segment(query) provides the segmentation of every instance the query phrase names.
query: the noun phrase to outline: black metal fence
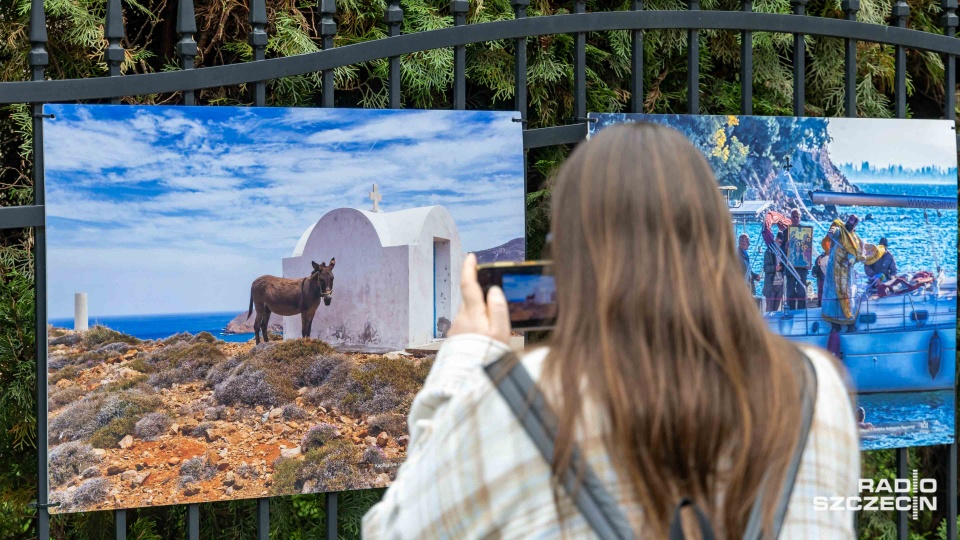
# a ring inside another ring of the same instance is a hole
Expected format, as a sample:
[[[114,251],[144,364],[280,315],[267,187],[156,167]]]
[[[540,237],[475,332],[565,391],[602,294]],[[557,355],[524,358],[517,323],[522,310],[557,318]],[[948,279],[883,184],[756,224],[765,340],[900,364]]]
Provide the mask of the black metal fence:
[[[631,11],[586,13],[586,0],[574,0],[573,14],[526,18],[529,0],[511,0],[515,20],[466,25],[468,0],[450,0],[453,27],[401,36],[404,15],[399,0],[389,0],[385,16],[389,37],[334,49],[336,0],[320,0],[322,51],[302,55],[264,60],[268,39],[265,0],[251,0],[249,42],[253,51],[253,62],[193,69],[198,50],[193,36],[197,31],[193,0],[179,0],[176,27],[180,37],[175,49],[183,70],[130,76],[119,75],[125,51],[120,44],[124,34],[121,0],[107,0],[105,35],[108,45],[105,54],[110,77],[69,80],[44,80],[44,71],[48,63],[46,21],[42,0],[32,0],[29,35],[32,81],[0,83],[0,104],[31,103],[33,116],[34,205],[0,208],[0,229],[33,227],[36,232],[36,320],[39,475],[38,530],[40,539],[49,539],[47,400],[46,269],[42,111],[43,103],[106,100],[116,103],[124,96],[182,92],[184,106],[195,104],[195,90],[242,84],[251,84],[254,106],[265,106],[265,81],[322,71],[321,106],[334,107],[334,69],[386,58],[389,63],[388,94],[390,108],[401,108],[400,56],[440,48],[454,48],[453,109],[466,109],[466,45],[499,40],[515,41],[515,80],[514,109],[527,121],[527,38],[565,33],[574,35],[573,124],[523,130],[524,149],[577,143],[586,137],[586,32],[627,30],[633,33],[630,112],[643,112],[643,39],[645,30],[685,29],[688,44],[687,113],[700,114],[699,31],[708,29],[738,31],[741,35],[741,81],[753,81],[752,36],[754,32],[784,33],[793,35],[793,113],[804,116],[805,35],[839,38],[845,40],[845,115],[856,117],[856,45],[858,40],[895,46],[895,115],[906,118],[906,49],[929,51],[943,56],[945,93],[942,105],[944,118],[956,118],[956,57],[960,55],[960,40],[956,40],[958,0],[941,0],[943,35],[906,29],[910,9],[905,0],[894,0],[891,16],[893,26],[857,22],[860,0],[841,0],[845,20],[805,16],[806,0],[791,0],[792,15],[752,12],[752,0],[741,0],[742,11],[700,11],[699,0],[688,0],[687,11],[645,11],[642,0],[631,0]],[[950,444],[947,471],[947,539],[957,539],[957,443]],[[337,538],[337,494],[326,494],[327,538]],[[269,523],[268,498],[258,500],[258,538],[268,539]],[[188,538],[199,538],[199,506],[191,503],[188,507]],[[740,114],[753,114],[752,85],[742,84]],[[126,510],[115,510],[116,538],[126,538]],[[898,478],[908,478],[907,449],[897,449]],[[908,537],[908,512],[897,512],[897,538]]]

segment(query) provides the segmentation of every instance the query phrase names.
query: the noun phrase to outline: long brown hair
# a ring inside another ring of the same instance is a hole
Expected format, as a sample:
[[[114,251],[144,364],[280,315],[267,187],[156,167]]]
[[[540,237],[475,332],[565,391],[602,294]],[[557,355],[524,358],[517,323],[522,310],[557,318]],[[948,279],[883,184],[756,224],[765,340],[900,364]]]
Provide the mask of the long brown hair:
[[[678,131],[651,123],[609,127],[574,151],[557,174],[552,203],[552,247],[559,313],[544,370],[545,382],[581,392],[565,391],[557,410],[560,424],[553,467],[555,481],[568,464],[578,427],[597,420],[584,417],[585,404],[594,404],[605,416],[605,442],[621,481],[627,482],[643,510],[644,529],[652,538],[666,537],[672,511],[681,497],[689,497],[704,510],[721,538],[741,535],[754,499],[767,472],[771,477],[764,492],[777,494],[798,436],[800,397],[796,350],[784,339],[769,331],[746,285],[737,255],[731,218],[711,168],[700,152]],[[764,507],[765,524],[772,523],[774,497]]]

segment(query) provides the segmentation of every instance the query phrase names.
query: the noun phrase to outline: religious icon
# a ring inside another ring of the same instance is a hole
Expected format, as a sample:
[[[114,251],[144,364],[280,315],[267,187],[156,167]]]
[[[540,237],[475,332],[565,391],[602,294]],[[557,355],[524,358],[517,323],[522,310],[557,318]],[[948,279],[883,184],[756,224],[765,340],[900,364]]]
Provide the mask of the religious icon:
[[[796,268],[811,268],[812,262],[813,228],[808,226],[792,226],[788,228],[787,249],[786,255],[789,262]]]

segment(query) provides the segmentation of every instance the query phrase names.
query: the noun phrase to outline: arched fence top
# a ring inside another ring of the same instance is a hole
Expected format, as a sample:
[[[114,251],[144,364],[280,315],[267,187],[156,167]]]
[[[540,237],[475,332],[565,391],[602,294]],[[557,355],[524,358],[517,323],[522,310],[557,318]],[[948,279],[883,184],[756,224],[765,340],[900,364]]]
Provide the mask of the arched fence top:
[[[35,103],[97,99],[175,92],[184,90],[236,85],[329,70],[341,67],[428,50],[461,46],[485,42],[557,34],[626,30],[702,29],[797,34],[872,42],[949,55],[960,55],[960,39],[921,31],[848,20],[799,15],[728,11],[610,11],[533,17],[452,27],[385,38],[300,55],[197,69],[113,77],[0,83],[0,103]]]

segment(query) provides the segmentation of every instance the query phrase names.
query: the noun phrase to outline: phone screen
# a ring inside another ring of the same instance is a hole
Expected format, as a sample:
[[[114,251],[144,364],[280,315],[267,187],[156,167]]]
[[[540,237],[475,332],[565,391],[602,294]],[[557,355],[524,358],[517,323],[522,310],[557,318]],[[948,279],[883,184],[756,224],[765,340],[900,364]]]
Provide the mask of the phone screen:
[[[502,287],[508,302],[511,322],[552,319],[556,317],[556,293],[553,276],[539,274],[504,274],[502,278]]]
[[[478,268],[478,279],[485,295],[490,286],[499,285],[507,298],[511,327],[515,330],[547,329],[553,326],[557,314],[556,291],[554,279],[549,262],[530,261],[519,263],[498,263],[482,265]]]

